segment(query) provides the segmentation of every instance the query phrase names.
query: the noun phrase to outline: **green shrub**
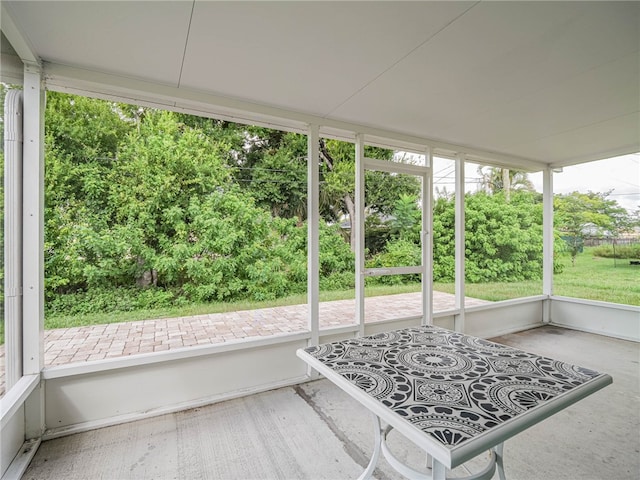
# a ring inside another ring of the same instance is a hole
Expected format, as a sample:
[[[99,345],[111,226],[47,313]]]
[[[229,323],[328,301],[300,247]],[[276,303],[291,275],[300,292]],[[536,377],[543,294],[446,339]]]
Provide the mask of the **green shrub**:
[[[350,290],[355,287],[355,275],[353,271],[349,272],[336,272],[326,276],[320,277],[319,284],[320,291]]]
[[[592,254],[597,257],[624,259],[640,259],[640,243],[636,244],[626,245],[615,245],[615,249],[613,245],[603,245],[593,248]]]
[[[320,278],[327,278],[336,273],[349,272],[353,272],[355,264],[355,256],[348,243],[344,241],[338,225],[328,226],[321,222],[319,232],[319,250]]]
[[[173,292],[160,288],[151,287],[147,288],[131,287],[133,288],[120,287],[116,288],[93,289],[88,291],[54,296],[45,303],[46,309],[46,315],[78,315],[108,312],[126,312],[144,309],[159,308],[183,304],[184,300]]]
[[[408,239],[400,238],[393,241],[387,242],[384,251],[374,257],[365,264],[369,268],[377,268],[407,266],[416,266],[421,264],[421,247]],[[392,285],[420,282],[420,275],[387,275],[389,276],[373,277],[369,278],[367,283],[373,285],[377,284]]]

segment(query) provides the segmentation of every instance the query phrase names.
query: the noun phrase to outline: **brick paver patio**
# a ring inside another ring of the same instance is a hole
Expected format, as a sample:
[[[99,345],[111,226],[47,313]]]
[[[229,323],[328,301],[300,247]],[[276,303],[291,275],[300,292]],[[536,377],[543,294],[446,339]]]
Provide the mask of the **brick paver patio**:
[[[307,330],[307,306],[303,304],[261,309],[131,322],[45,330],[45,367],[175,349],[199,345],[221,343],[231,340],[260,337]],[[420,293],[410,293],[377,297],[370,297],[365,300],[366,323],[395,318],[421,315]],[[354,324],[355,312],[355,300],[342,300],[320,303],[320,329]],[[434,312],[454,308],[455,300],[453,295],[434,291]],[[5,355],[3,344],[0,348],[0,396],[4,391]],[[471,305],[490,303],[483,300],[467,298],[464,304]]]

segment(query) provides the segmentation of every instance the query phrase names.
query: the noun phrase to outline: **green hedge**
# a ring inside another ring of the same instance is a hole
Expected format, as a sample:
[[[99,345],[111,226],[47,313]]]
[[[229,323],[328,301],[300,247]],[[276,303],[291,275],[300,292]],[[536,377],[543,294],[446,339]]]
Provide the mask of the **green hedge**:
[[[603,245],[593,248],[592,253],[594,256],[606,258],[629,259],[640,259],[640,243],[636,244],[626,245],[615,245],[615,249],[613,245]]]

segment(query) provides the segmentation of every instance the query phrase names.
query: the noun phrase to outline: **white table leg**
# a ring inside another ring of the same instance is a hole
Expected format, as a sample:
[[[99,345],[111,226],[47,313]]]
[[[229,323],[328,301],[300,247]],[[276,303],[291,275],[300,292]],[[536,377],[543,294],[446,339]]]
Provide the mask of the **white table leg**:
[[[358,480],[368,480],[372,475],[375,469],[380,455],[382,438],[381,433],[381,425],[378,416],[372,413],[374,426],[375,443],[373,452],[369,463],[365,470],[361,475]]]
[[[372,453],[371,458],[365,470],[360,476],[358,480],[367,480],[371,478],[378,462],[381,452],[383,452],[390,465],[399,472],[410,478],[429,480],[446,480],[446,467],[431,455],[426,452],[426,461],[430,474],[416,471],[397,460],[389,450],[385,442],[386,436],[392,428],[390,426],[383,430],[378,416],[372,413],[374,430],[374,449]],[[504,444],[501,443],[491,449],[491,458],[488,464],[484,470],[480,472],[465,478],[464,480],[481,480],[492,478],[497,467],[500,480],[506,480],[503,463],[503,450]]]
[[[500,480],[506,480],[503,462],[503,455],[504,443],[499,443],[494,449],[494,453],[496,456],[496,463],[499,475]]]
[[[435,480],[446,480],[446,467],[436,459],[432,459],[432,479]]]

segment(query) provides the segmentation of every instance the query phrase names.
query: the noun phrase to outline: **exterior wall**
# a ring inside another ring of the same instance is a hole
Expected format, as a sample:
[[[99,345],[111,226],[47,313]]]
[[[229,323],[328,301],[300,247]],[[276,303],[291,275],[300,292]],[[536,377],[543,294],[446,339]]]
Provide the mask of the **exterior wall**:
[[[47,429],[44,439],[108,425],[181,410],[299,382],[306,378],[307,366],[296,358],[295,351],[307,345],[307,335],[293,335],[285,338],[277,337],[269,341],[241,342],[231,348],[226,345],[210,347],[208,351],[191,351],[184,349],[182,358],[175,354],[164,358],[160,355],[131,357],[124,362],[96,362],[92,370],[86,365],[70,368],[52,368],[44,371],[46,404],[45,415]]]
[[[471,335],[483,338],[489,338],[509,333],[525,330],[543,325],[543,298],[532,297],[525,299],[509,300],[471,308],[465,310],[465,333]]]
[[[0,477],[4,474],[14,458],[22,447],[24,440],[24,407],[20,405],[20,408],[3,423],[0,435],[0,444],[2,447],[0,450]]]
[[[439,314],[434,314],[433,320],[433,324],[438,327],[445,328],[451,330],[455,330],[455,321],[457,314],[451,313]]]
[[[421,317],[407,317],[409,318],[397,319],[365,324],[365,335],[373,335],[387,331],[400,329],[421,326]]]
[[[551,307],[550,318],[552,324],[579,330],[633,341],[640,342],[640,307],[564,297],[555,297],[551,298]]]
[[[295,351],[308,345],[312,333],[306,332],[273,338],[196,348],[163,354],[150,354],[92,363],[71,365],[44,370],[47,430],[44,439],[194,407],[201,405],[306,381],[310,378],[307,366],[296,358]],[[500,302],[469,308],[462,313],[457,311],[439,313],[434,319],[434,325],[452,329],[458,315],[465,316],[466,333],[485,338],[541,326],[546,296]],[[551,309],[552,324],[640,341],[640,308],[572,299],[553,298]],[[404,318],[398,320],[367,324],[365,334],[369,335],[390,330],[420,325],[420,318]],[[321,344],[357,336],[358,325],[320,331]],[[6,436],[16,436],[8,425],[3,430],[3,445]]]
[[[40,394],[40,375],[28,375],[21,378],[0,400],[0,446],[0,475],[1,479],[20,478],[35,452],[34,445],[39,444],[39,437],[33,441],[25,441],[29,436],[27,430],[28,419],[27,415],[28,407]]]

